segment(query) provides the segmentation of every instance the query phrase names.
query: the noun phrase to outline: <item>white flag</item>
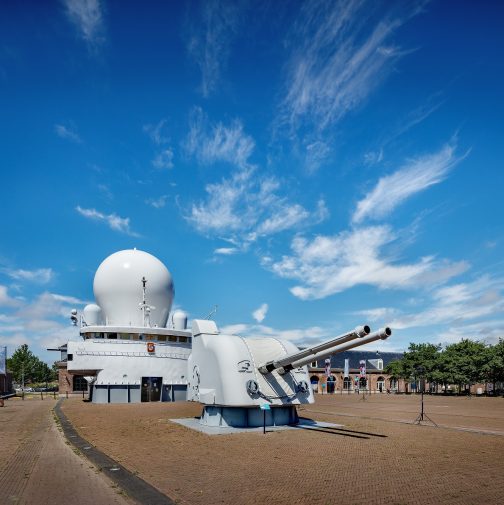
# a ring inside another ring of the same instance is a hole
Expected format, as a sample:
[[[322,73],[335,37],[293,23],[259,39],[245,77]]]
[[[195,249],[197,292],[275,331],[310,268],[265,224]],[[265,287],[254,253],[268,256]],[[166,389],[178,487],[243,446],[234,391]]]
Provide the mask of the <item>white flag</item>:
[[[349,360],[347,357],[344,362],[344,378],[350,377],[349,376]]]
[[[5,347],[1,348],[0,349],[0,374],[6,374],[6,358],[7,348]]]

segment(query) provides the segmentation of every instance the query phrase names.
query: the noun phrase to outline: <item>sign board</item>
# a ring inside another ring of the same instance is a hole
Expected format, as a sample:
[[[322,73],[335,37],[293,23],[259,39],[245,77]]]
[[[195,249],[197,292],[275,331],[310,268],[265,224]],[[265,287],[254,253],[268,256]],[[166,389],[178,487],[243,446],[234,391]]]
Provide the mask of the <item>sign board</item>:
[[[269,403],[263,403],[265,404],[261,404],[260,407],[261,410],[271,410],[270,405]]]
[[[325,374],[328,378],[330,376],[331,372],[331,359],[329,358],[328,357],[325,361]]]

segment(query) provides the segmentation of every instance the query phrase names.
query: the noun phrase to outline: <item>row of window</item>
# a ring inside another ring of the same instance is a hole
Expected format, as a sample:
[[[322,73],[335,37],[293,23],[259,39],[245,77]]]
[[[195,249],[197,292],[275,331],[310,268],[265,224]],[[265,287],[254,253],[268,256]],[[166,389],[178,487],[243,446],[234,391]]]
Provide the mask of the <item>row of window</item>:
[[[139,334],[133,333],[118,333],[90,332],[85,334],[85,339],[104,339],[142,341],[172,342],[187,343],[191,343],[191,337],[182,336],[166,335]]]

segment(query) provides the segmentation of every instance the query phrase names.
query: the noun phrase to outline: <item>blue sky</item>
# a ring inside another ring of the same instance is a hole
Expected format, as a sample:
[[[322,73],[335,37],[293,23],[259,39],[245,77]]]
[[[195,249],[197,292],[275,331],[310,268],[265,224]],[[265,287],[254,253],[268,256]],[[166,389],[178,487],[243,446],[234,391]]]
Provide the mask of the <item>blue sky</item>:
[[[57,357],[45,350],[77,335],[69,325],[68,312],[92,300],[92,277],[101,260],[117,250],[136,247],[156,255],[168,266],[175,280],[176,304],[192,317],[204,317],[218,304],[216,321],[222,328],[245,335],[277,335],[301,344],[335,335],[365,321],[375,328],[389,323],[396,333],[373,350],[404,350],[411,341],[450,343],[467,336],[491,342],[504,335],[503,174],[504,4],[497,2],[320,2],[136,2],[67,0],[58,2],[4,2],[0,8],[0,132],[1,138],[0,345],[8,345],[8,354],[25,341],[47,362]]]

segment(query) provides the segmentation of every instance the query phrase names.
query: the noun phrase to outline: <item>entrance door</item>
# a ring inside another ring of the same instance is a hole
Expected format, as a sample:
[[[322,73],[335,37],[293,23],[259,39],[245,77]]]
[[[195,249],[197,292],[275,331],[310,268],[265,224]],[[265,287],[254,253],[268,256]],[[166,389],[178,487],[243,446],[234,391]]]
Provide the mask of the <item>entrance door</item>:
[[[159,402],[161,393],[162,383],[162,377],[142,377],[141,402]]]

